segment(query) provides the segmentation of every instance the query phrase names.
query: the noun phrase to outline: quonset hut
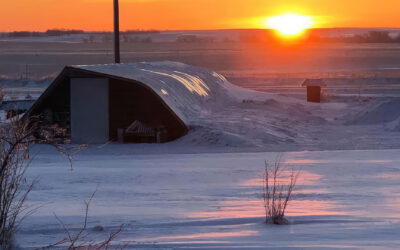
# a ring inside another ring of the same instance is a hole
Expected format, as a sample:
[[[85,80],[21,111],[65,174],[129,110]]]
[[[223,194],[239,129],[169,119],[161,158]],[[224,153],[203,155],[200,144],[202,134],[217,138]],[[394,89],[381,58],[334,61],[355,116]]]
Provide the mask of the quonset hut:
[[[146,142],[151,143],[172,141],[186,134],[189,130],[190,124],[215,104],[221,94],[226,98],[233,86],[222,76],[210,70],[174,62],[155,62],[149,63],[115,64],[106,65],[72,66],[66,67],[23,117],[40,117],[41,126],[56,126],[64,129],[67,137],[71,139],[72,143],[81,143],[98,144],[110,141],[133,142]]]

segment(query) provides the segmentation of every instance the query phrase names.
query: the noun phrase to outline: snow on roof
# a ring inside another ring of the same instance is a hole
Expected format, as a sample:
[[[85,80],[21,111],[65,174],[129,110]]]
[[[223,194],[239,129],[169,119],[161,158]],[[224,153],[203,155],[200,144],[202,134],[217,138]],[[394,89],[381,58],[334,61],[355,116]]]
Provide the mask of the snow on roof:
[[[327,86],[324,80],[322,79],[307,79],[303,82],[302,86],[304,87],[305,86],[316,86],[325,87]]]
[[[140,82],[149,87],[162,98],[165,103],[187,124],[193,123],[201,116],[205,115],[220,105],[226,104],[236,99],[239,88],[229,83],[225,77],[213,71],[204,68],[192,66],[176,62],[165,61],[165,62],[130,63],[126,64],[91,65],[87,66],[73,66],[72,68],[80,69],[106,75]]]

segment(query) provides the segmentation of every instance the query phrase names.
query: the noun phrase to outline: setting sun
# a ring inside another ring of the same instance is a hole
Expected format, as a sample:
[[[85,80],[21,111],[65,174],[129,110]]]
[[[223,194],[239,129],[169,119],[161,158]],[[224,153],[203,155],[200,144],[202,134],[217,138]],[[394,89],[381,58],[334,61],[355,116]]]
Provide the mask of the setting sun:
[[[269,28],[273,29],[277,31],[281,34],[285,36],[294,36],[299,35],[305,31],[305,30],[310,28],[313,26],[314,22],[311,17],[294,14],[284,14],[286,15],[282,15],[268,18],[265,22],[264,25],[265,25]]]

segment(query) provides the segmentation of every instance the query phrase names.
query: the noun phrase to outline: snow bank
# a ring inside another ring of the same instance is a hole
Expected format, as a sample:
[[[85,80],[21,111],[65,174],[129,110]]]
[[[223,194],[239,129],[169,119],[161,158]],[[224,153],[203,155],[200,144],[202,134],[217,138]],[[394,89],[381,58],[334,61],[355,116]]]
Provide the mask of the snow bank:
[[[400,118],[400,98],[386,98],[379,102],[369,105],[363,110],[348,122],[348,124],[353,125],[370,125],[386,123],[392,122],[399,118]]]
[[[385,130],[387,131],[396,132],[400,132],[400,117],[395,120],[389,123],[385,126]]]

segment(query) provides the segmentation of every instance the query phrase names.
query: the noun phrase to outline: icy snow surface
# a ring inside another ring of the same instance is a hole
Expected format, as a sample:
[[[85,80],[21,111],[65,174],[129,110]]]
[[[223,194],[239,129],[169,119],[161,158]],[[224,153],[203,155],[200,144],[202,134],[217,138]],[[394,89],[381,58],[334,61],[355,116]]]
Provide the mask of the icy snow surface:
[[[296,169],[301,169],[301,174],[293,200],[286,214],[293,225],[287,226],[264,225],[261,178],[265,160],[272,162],[277,158],[277,153],[229,153],[132,155],[120,153],[130,145],[117,145],[101,151],[91,148],[76,157],[74,170],[70,171],[66,160],[44,146],[36,146],[31,153],[40,151],[28,172],[29,179],[38,178],[39,182],[29,197],[28,205],[41,205],[36,213],[25,221],[17,239],[21,248],[33,248],[56,242],[64,238],[65,234],[53,215],[54,211],[74,233],[82,225],[84,210],[84,201],[97,189],[90,211],[89,228],[104,226],[104,232],[89,231],[94,240],[104,239],[109,233],[118,229],[119,225],[124,224],[124,231],[113,244],[120,245],[130,244],[128,249],[210,249],[221,248],[225,249],[306,248],[326,249],[339,248],[374,249],[396,249],[400,244],[400,154],[400,150],[301,152],[290,152],[283,155],[283,161]]]

